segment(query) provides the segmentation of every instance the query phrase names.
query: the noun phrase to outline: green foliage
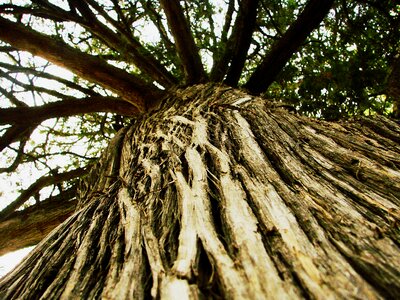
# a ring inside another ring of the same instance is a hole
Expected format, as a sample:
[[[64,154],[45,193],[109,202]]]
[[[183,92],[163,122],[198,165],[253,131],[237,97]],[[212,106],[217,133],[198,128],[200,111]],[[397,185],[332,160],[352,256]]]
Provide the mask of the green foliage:
[[[341,1],[324,21],[321,27],[311,35],[301,50],[289,63],[281,73],[277,81],[264,95],[277,101],[288,102],[296,107],[299,111],[308,115],[320,117],[330,120],[362,114],[391,114],[391,100],[387,96],[387,79],[394,56],[399,53],[400,47],[400,6],[393,1]]]

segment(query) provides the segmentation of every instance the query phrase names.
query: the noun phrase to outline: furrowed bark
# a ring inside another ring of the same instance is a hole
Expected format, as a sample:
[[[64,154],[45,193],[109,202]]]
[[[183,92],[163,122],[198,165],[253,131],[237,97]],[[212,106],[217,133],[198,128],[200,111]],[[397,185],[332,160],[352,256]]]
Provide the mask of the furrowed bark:
[[[177,91],[163,102],[159,110],[136,120],[130,127],[120,131],[81,186],[77,211],[34,250],[21,265],[0,281],[0,298],[5,299],[75,299],[146,299],[151,298],[178,299],[216,298],[229,299],[370,299],[395,298],[400,292],[400,171],[400,128],[398,124],[382,117],[334,123],[308,119],[268,104],[263,99],[223,86],[200,85]]]
[[[66,68],[82,78],[98,84],[106,88],[120,96],[124,100],[132,104],[141,112],[146,111],[148,107],[151,107],[154,101],[161,96],[162,91],[151,85],[146,83],[137,77],[122,70],[112,66],[101,60],[90,55],[86,54],[48,36],[39,33],[19,24],[0,17],[0,39],[8,43],[12,46],[39,56],[59,66]]]
[[[52,118],[73,116],[81,114],[97,112],[108,112],[117,113],[123,115],[132,116],[139,113],[136,107],[120,99],[112,97],[93,96],[86,99],[67,99],[62,101],[50,103],[41,106],[33,107],[26,107],[8,108],[0,109],[0,124],[30,124],[34,123],[38,124],[44,120]]]
[[[175,41],[176,49],[181,60],[185,75],[186,84],[193,84],[201,82],[207,78],[199,55],[198,50],[190,30],[189,24],[184,15],[180,4],[178,0],[161,0],[160,3],[166,15],[169,26]]]
[[[295,22],[290,26],[281,39],[274,43],[267,55],[253,73],[244,87],[253,94],[259,94],[267,90],[270,85],[295,52],[299,49],[309,35],[321,22],[328,13],[334,2],[334,0],[310,0]]]
[[[0,222],[0,256],[13,251],[38,244],[42,240],[56,227],[72,215],[76,207],[77,202],[74,198],[76,194],[76,187],[65,191],[61,194],[51,198],[51,199],[40,202],[40,204],[32,206],[21,211],[17,211],[13,213],[7,218]]]

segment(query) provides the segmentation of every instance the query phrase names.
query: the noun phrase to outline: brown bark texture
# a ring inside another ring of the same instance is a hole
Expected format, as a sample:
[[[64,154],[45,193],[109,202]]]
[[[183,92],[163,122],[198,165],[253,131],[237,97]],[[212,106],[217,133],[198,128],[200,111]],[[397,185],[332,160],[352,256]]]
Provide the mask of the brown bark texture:
[[[16,211],[7,218],[0,222],[0,256],[23,248],[36,245],[44,238],[57,226],[67,219],[74,212],[76,205],[76,200],[74,199],[67,201],[57,201],[53,199],[41,202],[39,205],[35,205],[21,211]]]
[[[394,60],[392,64],[391,71],[388,80],[388,93],[391,98],[392,96],[393,102],[393,115],[394,117],[399,119],[400,117],[400,55],[398,55]]]
[[[120,131],[80,187],[79,200],[76,212],[42,241],[20,265],[0,281],[0,299],[206,299],[395,299],[400,293],[400,154],[400,125],[380,116],[336,123],[309,119],[270,104],[263,99],[224,86],[198,85],[172,92],[159,110],[137,119],[127,128]]]

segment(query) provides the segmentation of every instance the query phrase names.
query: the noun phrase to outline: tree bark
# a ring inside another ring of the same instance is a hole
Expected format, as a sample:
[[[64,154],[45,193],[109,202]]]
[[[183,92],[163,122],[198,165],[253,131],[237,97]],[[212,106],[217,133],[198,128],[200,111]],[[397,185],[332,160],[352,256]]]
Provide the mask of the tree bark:
[[[50,200],[42,201],[39,205],[35,205],[21,211],[16,211],[3,221],[0,221],[0,256],[13,251],[38,244],[42,240],[57,226],[67,219],[74,211],[77,203],[76,199],[71,199],[67,201],[52,199],[48,199]],[[62,195],[66,197],[70,195]]]
[[[398,124],[382,117],[337,123],[312,120],[269,105],[262,99],[222,86],[200,85],[177,91],[163,101],[163,106],[157,111],[138,119],[128,128],[121,130],[81,186],[77,211],[38,245],[20,265],[0,282],[0,299],[146,299],[150,298],[173,299],[221,298],[226,299],[298,299],[356,298],[365,299],[396,298],[400,293],[400,211],[400,128]]]
[[[400,118],[400,54],[398,54],[394,59],[392,63],[391,68],[390,74],[388,80],[388,94],[391,98],[392,96],[393,106],[393,116],[396,118]]]

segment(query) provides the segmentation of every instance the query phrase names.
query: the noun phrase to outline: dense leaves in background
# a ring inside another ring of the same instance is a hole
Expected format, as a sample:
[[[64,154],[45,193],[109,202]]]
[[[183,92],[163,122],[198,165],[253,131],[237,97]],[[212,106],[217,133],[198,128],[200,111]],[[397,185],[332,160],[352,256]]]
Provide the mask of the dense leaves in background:
[[[25,177],[12,177],[11,190],[20,190],[20,195],[14,203],[0,214],[0,220],[5,218],[30,199],[43,200],[49,198],[73,199],[77,179],[87,172],[87,166],[94,162],[102,149],[116,132],[144,110],[145,97],[131,106],[130,98],[139,89],[144,96],[160,93],[173,87],[208,81],[223,82],[233,87],[242,87],[254,94],[263,94],[265,98],[311,116],[332,120],[366,114],[393,114],[397,98],[388,92],[390,79],[400,47],[400,6],[391,0],[381,1],[335,1],[323,21],[307,38],[292,49],[285,48],[286,33],[296,28],[296,21],[306,6],[319,1],[237,1],[231,0],[181,1],[183,15],[189,22],[193,43],[184,37],[190,33],[181,28],[174,27],[173,19],[168,21],[159,1],[140,0],[134,1],[1,1],[0,8],[2,34],[0,46],[0,148],[2,157],[0,169],[5,177],[33,173],[31,178],[44,176],[32,183]],[[253,72],[258,69],[274,47],[283,54],[274,53],[269,59],[278,63],[268,65],[269,80],[259,88]],[[95,72],[104,68],[105,72],[125,70],[113,79]],[[54,57],[42,59],[40,47],[53,49]],[[42,41],[35,35],[38,31],[51,39]],[[171,28],[177,29],[184,42],[172,38],[177,35]],[[191,56],[196,46],[199,50],[201,62],[195,55]],[[4,28],[11,21],[14,27],[7,32]],[[161,1],[166,9],[173,2]],[[120,81],[126,70],[131,76]],[[70,47],[68,51],[61,51],[66,44]],[[145,83],[155,88],[146,89]],[[32,46],[30,40],[39,42]],[[88,62],[82,67],[79,62]],[[69,59],[70,64],[62,64]]]
[[[301,112],[331,120],[355,115],[375,113],[389,115],[392,111],[392,106],[394,99],[388,95],[388,80],[396,57],[399,53],[399,44],[400,16],[399,5],[394,1],[338,1],[337,5],[324,21],[322,26],[310,36],[301,51],[296,54],[265,95],[280,101],[286,101],[295,106]]]

